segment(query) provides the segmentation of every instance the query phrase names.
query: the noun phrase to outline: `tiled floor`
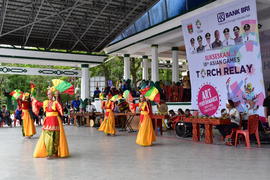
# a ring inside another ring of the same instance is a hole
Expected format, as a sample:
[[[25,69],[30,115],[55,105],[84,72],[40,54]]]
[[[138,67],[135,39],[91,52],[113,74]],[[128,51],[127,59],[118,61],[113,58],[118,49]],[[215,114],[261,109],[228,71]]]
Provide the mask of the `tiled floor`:
[[[255,148],[247,149],[242,146],[238,148],[226,146],[222,144],[214,145],[207,145],[203,143],[193,143],[192,141],[184,139],[178,139],[171,135],[159,136],[157,141],[153,147],[141,147],[135,144],[135,133],[119,132],[117,136],[113,137],[107,136],[93,128],[65,126],[66,132],[68,139],[71,157],[64,159],[49,160],[45,159],[36,159],[32,158],[32,153],[42,128],[37,128],[38,134],[32,139],[25,139],[21,137],[21,128],[0,128],[0,179],[17,179],[24,180],[39,179],[57,180],[78,179],[82,180],[86,179],[131,180],[136,179],[140,180],[163,179],[167,180],[174,179],[203,179],[208,180],[215,179],[220,180],[224,179],[247,180],[252,180],[256,179],[261,180],[270,178],[270,146],[265,145],[260,148]]]

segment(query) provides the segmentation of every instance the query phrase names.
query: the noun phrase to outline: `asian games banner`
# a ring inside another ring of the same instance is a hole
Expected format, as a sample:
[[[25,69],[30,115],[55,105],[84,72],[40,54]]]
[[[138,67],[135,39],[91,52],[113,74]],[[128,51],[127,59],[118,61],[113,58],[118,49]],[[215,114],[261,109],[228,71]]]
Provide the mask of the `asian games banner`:
[[[223,6],[183,21],[182,25],[189,67],[192,92],[192,108],[199,109],[201,114],[211,116],[219,116],[222,109],[226,107],[227,100],[230,99],[234,101],[238,110],[250,114],[255,114],[264,115],[264,111],[262,106],[265,95],[260,48],[257,24],[258,24],[257,17],[256,4],[256,0],[238,0]]]

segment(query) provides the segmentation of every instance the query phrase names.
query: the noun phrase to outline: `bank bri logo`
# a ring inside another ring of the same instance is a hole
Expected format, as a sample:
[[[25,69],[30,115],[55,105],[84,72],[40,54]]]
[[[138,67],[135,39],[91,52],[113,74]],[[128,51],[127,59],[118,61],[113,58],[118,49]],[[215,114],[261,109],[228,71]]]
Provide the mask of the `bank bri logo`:
[[[226,16],[224,12],[219,13],[217,15],[217,19],[219,23],[224,22],[226,20]]]

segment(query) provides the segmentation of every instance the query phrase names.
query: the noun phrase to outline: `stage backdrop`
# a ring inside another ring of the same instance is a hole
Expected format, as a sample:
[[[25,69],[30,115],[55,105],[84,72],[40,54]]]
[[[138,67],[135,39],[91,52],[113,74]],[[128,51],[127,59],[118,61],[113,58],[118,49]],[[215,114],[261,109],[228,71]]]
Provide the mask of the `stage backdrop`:
[[[257,23],[256,0],[238,0],[218,8],[183,21],[182,25],[189,66],[192,89],[192,108],[199,109],[201,114],[212,116],[219,116],[221,109],[225,108],[228,99],[232,99],[240,112],[247,112],[250,114],[257,114],[264,115],[262,106],[265,95],[263,78],[260,48]]]

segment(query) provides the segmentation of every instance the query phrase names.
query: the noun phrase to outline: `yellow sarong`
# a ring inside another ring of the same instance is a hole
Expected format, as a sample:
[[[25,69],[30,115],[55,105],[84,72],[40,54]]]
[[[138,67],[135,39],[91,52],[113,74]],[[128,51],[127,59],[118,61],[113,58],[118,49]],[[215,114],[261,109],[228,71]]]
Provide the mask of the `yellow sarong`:
[[[58,119],[60,130],[59,144],[58,151],[58,157],[64,158],[62,157],[68,157],[69,155],[69,150],[67,141],[64,129],[62,123],[62,122],[59,116],[58,115]],[[45,144],[44,139],[44,135],[43,130],[41,134],[41,135],[36,145],[33,155],[33,157],[38,158],[43,158],[48,156],[48,153],[47,153]]]

